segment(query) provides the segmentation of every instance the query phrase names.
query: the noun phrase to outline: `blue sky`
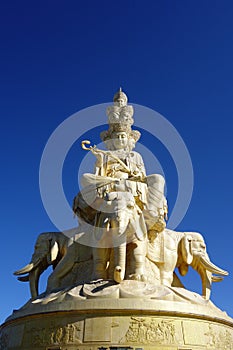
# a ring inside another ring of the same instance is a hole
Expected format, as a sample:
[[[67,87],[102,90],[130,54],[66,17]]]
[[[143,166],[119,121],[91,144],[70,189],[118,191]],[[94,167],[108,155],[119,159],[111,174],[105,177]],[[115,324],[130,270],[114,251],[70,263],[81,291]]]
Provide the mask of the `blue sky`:
[[[177,229],[203,232],[210,256],[214,262],[230,272],[230,276],[220,283],[213,285],[212,299],[216,305],[233,316],[233,307],[231,301],[233,291],[232,232],[231,224],[232,212],[232,187],[233,169],[232,165],[233,129],[233,24],[232,20],[233,6],[231,1],[132,1],[60,1],[20,2],[12,0],[1,4],[0,19],[0,41],[1,47],[0,66],[1,162],[1,202],[2,228],[0,317],[2,322],[15,309],[23,305],[30,298],[27,284],[19,283],[12,273],[29,261],[37,234],[56,229],[45,211],[40,197],[38,176],[41,156],[45,145],[50,135],[61,122],[77,111],[90,106],[111,101],[118,87],[122,86],[131,101],[158,111],[173,124],[184,140],[191,156],[194,170],[194,190],[191,204],[185,217]],[[154,152],[162,165],[164,164],[167,181],[168,200],[172,207],[175,200],[177,181],[174,166],[162,146],[153,141]],[[72,202],[73,197],[77,191],[77,162],[74,167],[71,161],[75,156],[68,155],[65,165],[63,182],[68,201]],[[200,281],[196,275],[190,272],[184,280],[190,289],[200,290]]]

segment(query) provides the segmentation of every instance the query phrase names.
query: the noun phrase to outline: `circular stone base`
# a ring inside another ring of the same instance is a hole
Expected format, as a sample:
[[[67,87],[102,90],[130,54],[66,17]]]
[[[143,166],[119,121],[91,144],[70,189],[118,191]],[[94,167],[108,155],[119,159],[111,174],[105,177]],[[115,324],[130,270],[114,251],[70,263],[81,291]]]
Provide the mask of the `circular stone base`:
[[[169,288],[163,287],[149,291],[141,285],[145,293],[135,298],[129,283],[124,283],[119,289],[113,285],[108,285],[109,293],[105,293],[100,286],[85,285],[80,293],[80,286],[64,292],[53,293],[29,302],[19,310],[13,313],[1,327],[0,344],[0,350],[103,350],[119,350],[123,349],[144,350],[192,349],[201,350],[205,349],[226,350],[233,350],[233,320],[210,302],[204,300],[195,293],[175,289],[169,295]],[[182,294],[187,300],[174,301],[173,294],[175,290],[176,294]]]

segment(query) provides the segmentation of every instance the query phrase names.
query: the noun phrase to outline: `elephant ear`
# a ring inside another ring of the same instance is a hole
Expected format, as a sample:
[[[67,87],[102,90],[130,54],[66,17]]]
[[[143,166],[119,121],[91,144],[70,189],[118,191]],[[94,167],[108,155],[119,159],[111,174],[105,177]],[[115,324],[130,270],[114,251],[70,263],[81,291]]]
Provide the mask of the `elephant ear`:
[[[55,240],[51,240],[50,245],[50,249],[48,257],[48,263],[51,264],[55,261],[58,255],[59,251],[58,243]]]
[[[191,245],[192,241],[192,237],[189,235],[185,235],[181,241],[181,251],[182,257],[184,261],[187,265],[190,265],[192,263],[193,259],[192,249]]]
[[[186,275],[188,271],[189,265],[185,263],[182,263],[182,264],[178,266],[179,274],[180,272],[181,276],[185,276]]]

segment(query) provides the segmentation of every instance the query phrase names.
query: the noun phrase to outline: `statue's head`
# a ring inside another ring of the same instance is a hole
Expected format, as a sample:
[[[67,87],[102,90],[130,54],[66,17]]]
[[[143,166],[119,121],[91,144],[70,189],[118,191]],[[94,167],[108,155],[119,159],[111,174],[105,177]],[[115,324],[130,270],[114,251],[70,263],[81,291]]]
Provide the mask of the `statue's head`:
[[[109,128],[108,130],[104,131],[100,134],[101,139],[105,142],[106,146],[109,150],[117,150],[122,149],[130,151],[134,148],[136,143],[140,137],[140,132],[132,129],[131,127],[134,122],[133,116],[134,112],[133,106],[127,104],[128,99],[125,93],[120,88],[118,92],[114,95],[113,102],[114,100],[114,105],[107,107],[106,113],[107,112]]]
[[[115,150],[124,149],[124,150],[128,149],[128,144],[129,136],[127,132],[123,131],[118,131],[120,132],[116,132],[112,133],[112,139],[111,137],[112,143],[112,144]]]
[[[132,105],[127,105],[128,98],[127,97],[125,93],[120,89],[114,96],[113,101],[114,99],[114,104],[110,106],[107,107],[106,112],[106,113],[108,117],[108,123],[111,124],[116,123],[120,123],[129,124],[129,126],[132,126],[134,122],[133,118],[134,110]]]
[[[113,99],[114,105],[118,106],[119,107],[123,107],[127,105],[127,101],[128,101],[127,95],[123,92],[121,88],[120,88],[118,92],[115,94]]]
[[[140,133],[140,132],[136,130],[132,130],[130,125],[126,123],[115,123],[109,125],[109,129],[101,133],[101,139],[105,142],[106,146],[109,150],[116,150],[123,149],[129,151],[130,151],[134,148],[136,143],[139,139],[141,134]]]

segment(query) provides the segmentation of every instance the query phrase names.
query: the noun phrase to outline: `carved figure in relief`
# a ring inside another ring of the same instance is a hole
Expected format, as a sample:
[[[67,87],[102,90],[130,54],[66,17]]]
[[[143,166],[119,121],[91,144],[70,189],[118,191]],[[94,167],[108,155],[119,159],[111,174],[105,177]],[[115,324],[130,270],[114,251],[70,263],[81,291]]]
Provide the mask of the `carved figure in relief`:
[[[230,331],[226,330],[219,330],[219,328],[214,329],[214,327],[213,326],[209,324],[209,329],[207,333],[204,334],[208,337],[207,346],[208,349],[231,350],[233,349],[233,339],[232,334]]]
[[[80,331],[80,329],[78,325],[70,324],[62,326],[58,326],[53,324],[53,325],[43,328],[39,330],[38,329],[34,327],[28,330],[28,334],[29,332],[31,336],[31,345],[37,346],[38,345],[47,345],[47,346],[56,344],[60,344],[79,343],[81,342],[76,333],[76,331]]]
[[[162,344],[164,343],[173,344],[175,340],[175,327],[173,323],[169,321],[164,321],[158,322],[153,318],[149,321],[142,318],[132,318],[130,322],[129,327],[124,338],[122,339],[122,343],[126,342],[129,343],[133,342],[134,343],[150,344],[157,343]]]

